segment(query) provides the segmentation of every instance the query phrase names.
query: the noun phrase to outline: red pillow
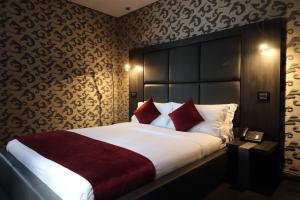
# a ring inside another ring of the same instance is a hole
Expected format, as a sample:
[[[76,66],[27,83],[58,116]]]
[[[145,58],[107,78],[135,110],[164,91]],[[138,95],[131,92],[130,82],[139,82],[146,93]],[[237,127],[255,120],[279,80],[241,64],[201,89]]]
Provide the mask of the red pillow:
[[[186,131],[190,129],[204,120],[197,110],[192,100],[193,99],[190,99],[184,104],[180,107],[171,113],[169,115],[177,131]]]
[[[150,98],[141,106],[134,112],[134,114],[140,123],[147,124],[149,124],[161,114],[156,107],[153,102],[153,100],[154,99]]]

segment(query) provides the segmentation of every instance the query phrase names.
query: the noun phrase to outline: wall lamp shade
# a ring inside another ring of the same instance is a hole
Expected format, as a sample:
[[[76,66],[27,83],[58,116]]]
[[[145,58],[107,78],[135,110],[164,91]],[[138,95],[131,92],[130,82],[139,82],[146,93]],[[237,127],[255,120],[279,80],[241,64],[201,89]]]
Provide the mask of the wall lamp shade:
[[[274,51],[272,48],[271,49],[267,43],[262,43],[261,45],[260,43],[259,50],[261,55],[265,56],[269,56],[273,55]]]

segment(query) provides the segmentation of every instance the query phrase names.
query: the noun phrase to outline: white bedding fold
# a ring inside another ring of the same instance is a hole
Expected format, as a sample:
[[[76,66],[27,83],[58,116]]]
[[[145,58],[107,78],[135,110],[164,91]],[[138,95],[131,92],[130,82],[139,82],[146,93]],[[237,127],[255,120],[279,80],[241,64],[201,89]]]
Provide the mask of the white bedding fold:
[[[220,138],[205,134],[195,133],[180,132],[169,129],[134,123],[122,123],[109,126],[91,128],[77,129],[69,130],[71,131],[94,139],[99,140],[128,149],[140,154],[151,160],[156,170],[156,179],[173,171],[224,147]],[[92,187],[87,180],[62,166],[52,161],[45,158],[16,140],[13,140],[7,144],[7,151],[13,155],[63,199],[79,199],[83,200],[88,199],[93,199]]]

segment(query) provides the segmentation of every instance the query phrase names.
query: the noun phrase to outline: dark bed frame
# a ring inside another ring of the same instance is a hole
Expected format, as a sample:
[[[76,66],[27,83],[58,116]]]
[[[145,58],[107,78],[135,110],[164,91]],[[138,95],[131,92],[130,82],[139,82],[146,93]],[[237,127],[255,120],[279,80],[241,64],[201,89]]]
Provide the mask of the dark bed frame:
[[[130,117],[139,102],[151,97],[158,102],[183,102],[191,97],[195,103],[205,104],[238,103],[239,107],[234,121],[235,131],[237,135],[240,129],[247,127],[251,129],[265,131],[265,139],[279,141],[283,145],[284,137],[283,126],[285,71],[285,21],[280,18],[217,32],[210,34],[130,51],[130,66],[138,66],[130,71],[130,106],[129,111]],[[135,190],[119,198],[119,200],[144,199],[164,199],[172,197],[193,199],[193,192],[197,192],[197,199],[223,180],[227,170],[227,160],[226,147],[200,160],[186,166]],[[0,184],[12,199],[32,200],[37,199],[53,200],[61,199],[7,151],[3,150],[0,155]],[[262,58],[258,50],[258,45],[262,42],[266,42],[276,51],[272,58]],[[258,91],[266,91],[270,93],[270,102],[259,102],[257,97]],[[283,159],[283,151],[280,152],[279,159]]]

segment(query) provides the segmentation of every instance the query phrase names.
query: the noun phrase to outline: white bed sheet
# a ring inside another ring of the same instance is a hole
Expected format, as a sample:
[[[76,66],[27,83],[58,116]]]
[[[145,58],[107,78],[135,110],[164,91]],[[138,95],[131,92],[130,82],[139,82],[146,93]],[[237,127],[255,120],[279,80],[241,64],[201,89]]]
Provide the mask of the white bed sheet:
[[[196,133],[180,132],[169,129],[157,127],[151,125],[147,125],[134,123],[121,123],[115,125],[91,128],[77,129],[69,130],[71,131],[94,139],[99,140],[125,148],[136,152],[151,160],[156,170],[156,179],[161,177],[177,169],[206,156],[224,147],[225,145],[220,138],[206,134]],[[83,200],[89,199],[90,200],[94,199],[92,187],[88,181],[79,175],[56,163],[47,159],[24,145],[17,140],[13,140],[7,144],[7,151],[13,155],[33,173],[40,179],[59,196],[63,199],[67,199],[74,200],[78,199]]]

